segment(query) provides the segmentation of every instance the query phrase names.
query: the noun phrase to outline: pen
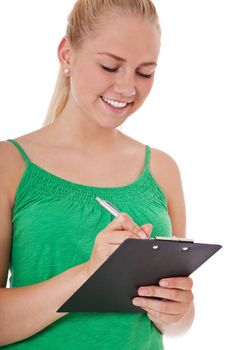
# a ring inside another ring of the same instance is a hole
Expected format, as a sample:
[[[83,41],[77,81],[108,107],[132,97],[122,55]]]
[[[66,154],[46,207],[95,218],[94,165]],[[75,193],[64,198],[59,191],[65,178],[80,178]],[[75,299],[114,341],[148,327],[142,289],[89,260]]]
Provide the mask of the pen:
[[[101,199],[102,198],[96,197],[96,199],[103,208],[104,208],[110,213],[114,216],[117,217],[120,213],[120,211],[109,202],[109,201]],[[170,237],[157,236],[157,235],[148,239],[151,240],[157,240],[172,241],[176,241],[186,243],[194,243],[194,240],[192,239],[188,239],[174,236]]]
[[[117,217],[120,213],[120,211],[109,202],[109,201],[101,199],[102,198],[96,197],[96,199],[103,208],[104,208],[110,213],[114,216]]]

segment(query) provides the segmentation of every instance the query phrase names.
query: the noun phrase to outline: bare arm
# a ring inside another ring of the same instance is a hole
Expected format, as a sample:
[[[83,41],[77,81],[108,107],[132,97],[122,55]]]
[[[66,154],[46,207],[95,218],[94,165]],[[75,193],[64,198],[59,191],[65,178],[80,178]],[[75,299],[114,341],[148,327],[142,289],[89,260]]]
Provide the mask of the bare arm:
[[[15,288],[0,288],[0,327],[1,331],[0,336],[0,345],[4,345],[22,340],[38,332],[65,315],[67,313],[56,313],[56,311],[86,280],[86,273],[85,264],[82,264],[70,269],[48,280],[31,286]]]
[[[87,279],[86,264],[77,266],[66,271],[49,280],[30,286],[15,288],[5,288],[6,286],[9,264],[11,246],[12,226],[12,195],[11,191],[14,181],[12,174],[15,174],[15,163],[12,158],[12,154],[5,142],[0,142],[0,330],[0,346],[19,341],[32,335],[38,332],[53,322],[65,315],[65,313],[56,313],[56,311],[68,297],[74,293]],[[6,165],[5,159],[8,160]]]
[[[165,154],[163,167],[162,171],[167,174],[165,179],[164,188],[166,193],[168,205],[168,210],[172,225],[172,231],[174,236],[186,238],[186,213],[185,202],[182,183],[180,172],[178,167],[176,163],[173,159],[166,155]],[[192,301],[188,307],[187,311],[183,317],[178,321],[172,325],[165,327],[161,327],[161,331],[167,335],[179,335],[184,333],[188,331],[191,326],[193,322],[195,311],[194,302]],[[192,287],[192,281],[193,280],[189,279],[184,282],[186,284],[183,286],[184,290],[187,282],[187,288],[189,291]],[[176,280],[170,278],[170,288],[178,288]],[[193,298],[193,295],[190,296]]]
[[[155,325],[163,334],[171,336],[183,334],[189,329],[192,324],[194,316],[194,307],[192,289],[192,279],[188,277],[179,277],[164,280],[168,285],[152,286],[146,288],[149,294],[142,293],[141,296],[150,296],[163,298],[161,300],[157,300],[141,298],[143,305],[139,305],[147,311],[148,316]],[[151,170],[154,176],[165,193],[167,198],[168,210],[171,221],[173,235],[181,237],[186,237],[186,223],[185,204],[180,173],[177,165],[173,159],[165,153],[157,150],[153,150],[151,160]]]

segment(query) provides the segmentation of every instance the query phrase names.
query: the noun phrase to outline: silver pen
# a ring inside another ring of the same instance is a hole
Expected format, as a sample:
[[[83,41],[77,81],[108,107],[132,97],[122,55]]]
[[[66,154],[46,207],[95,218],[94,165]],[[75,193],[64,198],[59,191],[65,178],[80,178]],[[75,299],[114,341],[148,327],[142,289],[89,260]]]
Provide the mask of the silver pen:
[[[103,208],[104,208],[110,213],[114,216],[117,217],[120,213],[120,211],[109,202],[109,201],[101,199],[102,198],[96,197],[96,199]],[[157,235],[153,237],[148,238],[150,239],[148,240],[161,240],[172,241],[176,241],[185,243],[194,243],[194,240],[192,239],[188,239],[174,236],[170,237],[157,236]]]
[[[104,208],[110,213],[114,216],[117,217],[120,213],[120,211],[109,202],[109,201],[101,199],[102,198],[96,197],[96,199],[103,208]],[[140,238],[144,238],[144,239],[146,238],[146,234],[144,232],[144,237],[140,236]]]
[[[96,199],[103,208],[104,208],[115,217],[117,217],[120,213],[120,211],[109,202],[109,201],[101,199],[102,198],[96,197]]]

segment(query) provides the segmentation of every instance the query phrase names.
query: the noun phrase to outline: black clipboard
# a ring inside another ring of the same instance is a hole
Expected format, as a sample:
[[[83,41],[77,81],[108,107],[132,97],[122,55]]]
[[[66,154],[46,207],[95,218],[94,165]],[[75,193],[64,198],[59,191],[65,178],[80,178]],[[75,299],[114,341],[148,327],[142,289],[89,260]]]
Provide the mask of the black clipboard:
[[[86,282],[56,311],[59,312],[128,312],[132,313],[139,312],[145,312],[143,309],[132,304],[132,299],[137,296],[137,289],[141,286],[158,285],[161,278],[188,276],[219,250],[223,246],[214,244],[196,243],[189,240],[159,239],[158,237],[150,239],[126,239]]]

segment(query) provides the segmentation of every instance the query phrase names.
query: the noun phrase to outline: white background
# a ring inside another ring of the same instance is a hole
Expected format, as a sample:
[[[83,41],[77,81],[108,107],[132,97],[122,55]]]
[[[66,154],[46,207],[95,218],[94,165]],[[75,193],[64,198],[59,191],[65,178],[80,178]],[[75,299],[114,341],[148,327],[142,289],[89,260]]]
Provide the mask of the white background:
[[[233,65],[232,33],[233,29],[231,0],[163,0],[155,1],[160,17],[163,32],[161,52],[153,90],[142,108],[123,125],[122,131],[144,143],[169,153],[177,162],[180,168],[186,200],[188,236],[200,242],[220,243],[224,248],[193,274],[196,309],[196,317],[192,328],[184,337],[165,339],[166,350],[222,349],[224,341],[228,350],[232,345],[230,327],[233,309],[231,295],[232,286],[230,268],[231,263],[230,255],[233,248],[232,211],[233,180],[232,161],[233,142],[231,138],[232,131],[230,120],[233,116],[232,97]],[[39,1],[0,1],[0,43],[1,47],[0,62],[1,75],[0,82],[1,111],[0,116],[0,140],[4,140],[28,133],[41,127],[43,122],[54,86],[58,69],[58,62],[56,54],[57,46],[65,30],[67,16],[75,0]]]

